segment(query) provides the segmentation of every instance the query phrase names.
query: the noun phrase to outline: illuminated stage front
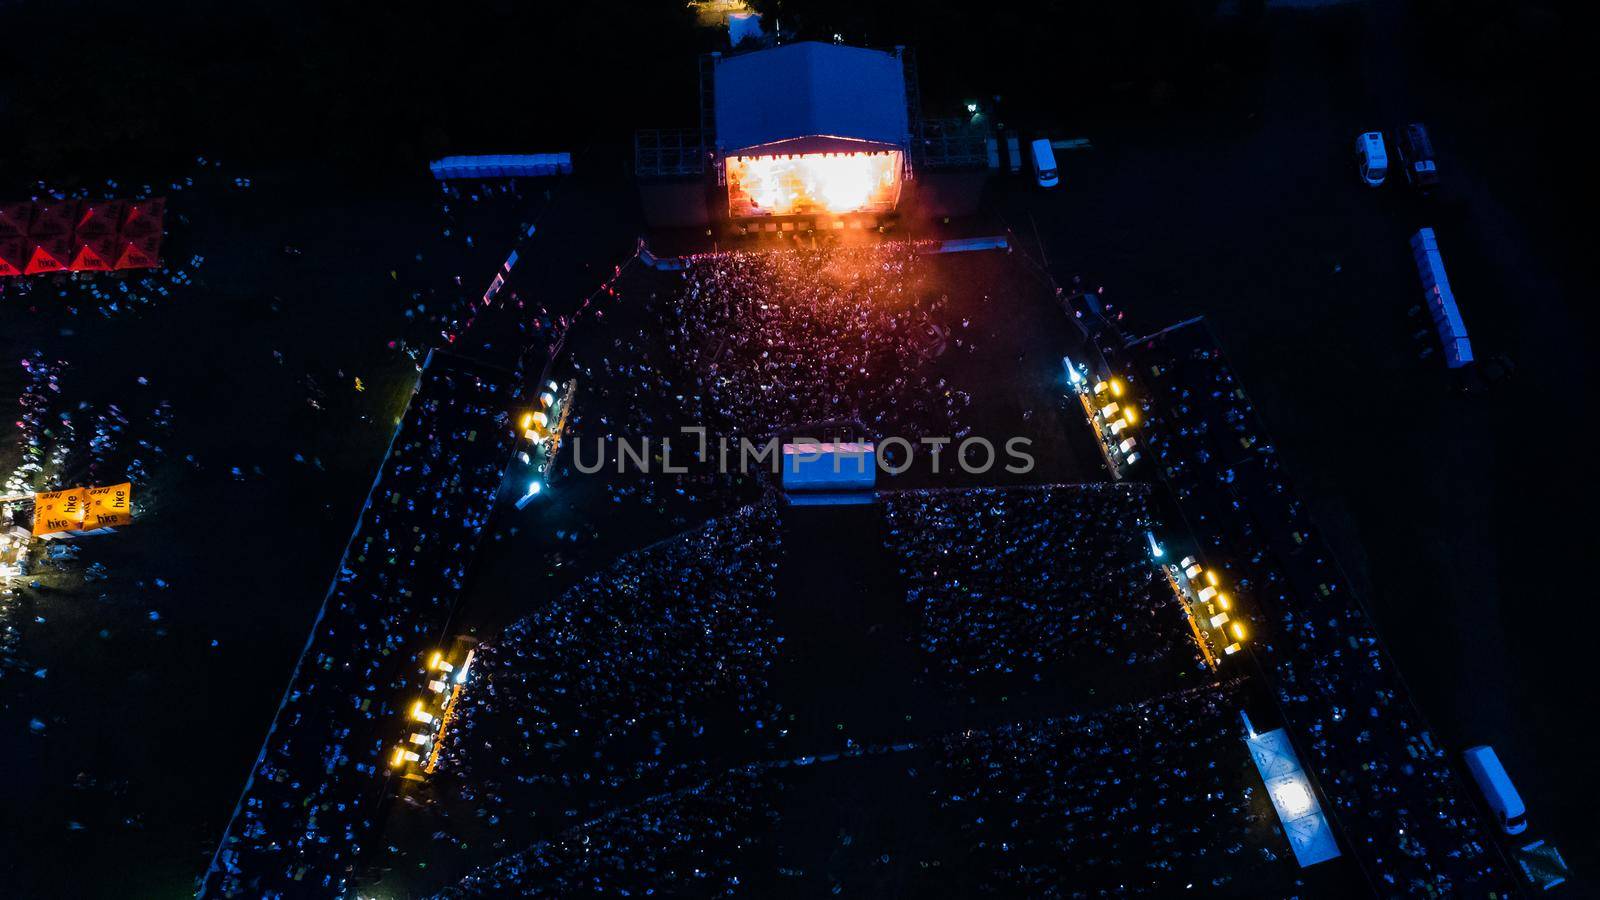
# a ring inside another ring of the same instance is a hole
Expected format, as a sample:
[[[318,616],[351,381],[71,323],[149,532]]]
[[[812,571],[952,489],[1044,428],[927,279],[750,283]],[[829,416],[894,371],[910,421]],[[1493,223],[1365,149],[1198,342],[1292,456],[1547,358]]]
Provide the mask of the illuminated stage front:
[[[904,160],[901,150],[749,156],[730,156],[725,160],[730,214],[733,219],[813,214],[890,213],[899,201]]]

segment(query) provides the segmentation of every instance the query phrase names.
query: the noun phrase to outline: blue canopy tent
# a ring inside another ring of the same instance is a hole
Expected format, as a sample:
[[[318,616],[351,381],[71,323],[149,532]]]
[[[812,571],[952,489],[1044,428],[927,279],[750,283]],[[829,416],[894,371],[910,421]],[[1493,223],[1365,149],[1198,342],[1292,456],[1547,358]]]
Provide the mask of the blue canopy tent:
[[[546,176],[570,173],[572,169],[570,153],[548,153],[543,154],[452,156],[431,162],[430,169],[437,180],[466,179],[480,179]]]
[[[717,145],[728,155],[750,155],[904,149],[910,140],[903,63],[897,55],[881,51],[810,41],[721,58],[715,70]]]

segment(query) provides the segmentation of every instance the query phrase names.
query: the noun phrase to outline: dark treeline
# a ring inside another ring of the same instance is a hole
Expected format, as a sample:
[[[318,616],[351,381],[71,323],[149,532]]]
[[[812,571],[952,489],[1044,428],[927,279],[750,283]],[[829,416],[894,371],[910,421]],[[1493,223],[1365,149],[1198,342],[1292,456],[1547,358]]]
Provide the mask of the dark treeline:
[[[415,166],[417,159],[448,152],[532,152],[613,140],[677,107],[664,124],[688,124],[694,112],[695,52],[711,48],[715,34],[696,31],[692,14],[677,3],[639,4],[633,9],[491,0],[428,4],[377,4],[344,0],[236,0],[218,5],[156,0],[132,4],[90,0],[32,0],[0,8],[9,47],[0,60],[0,113],[7,139],[0,143],[0,168],[7,182],[19,180],[18,169],[44,177],[131,171],[205,155],[246,162],[316,159],[365,166]]]
[[[167,0],[23,0],[0,5],[8,47],[0,62],[0,169],[6,182],[135,172],[205,154],[246,162],[312,159],[365,167],[416,166],[416,160],[444,153],[623,147],[636,127],[687,126],[695,123],[696,54],[722,45],[720,32],[696,27],[694,11],[680,0],[603,6],[492,0],[383,5],[342,0],[240,0],[212,5]],[[1263,0],[1093,0],[1028,0],[1000,5],[948,0],[755,0],[755,6],[790,35],[880,46],[911,44],[919,53],[925,107],[934,115],[954,112],[962,101],[1006,97],[1000,109],[1022,127],[1057,127],[1097,115],[1136,115],[1163,108],[1193,109],[1227,97],[1269,57],[1271,30]],[[1409,19],[1439,60],[1510,99],[1536,85],[1559,81],[1563,46],[1576,38],[1557,4],[1492,0],[1411,0]],[[1328,38],[1359,54],[1359,14],[1330,16]]]
[[[1133,0],[1129,2],[1084,2],[1065,0],[994,4],[942,0],[857,3],[850,0],[756,0],[768,19],[802,36],[823,39],[839,34],[849,41],[878,46],[905,44],[918,48],[926,107],[930,114],[955,111],[950,107],[966,99],[988,101],[998,93],[1007,101],[1000,106],[1030,121],[1050,117],[1055,110],[1104,106],[1106,101],[1163,104],[1183,85],[1182,93],[1208,92],[1232,73],[1248,69],[1260,60],[1259,16],[1219,16],[1217,0]]]

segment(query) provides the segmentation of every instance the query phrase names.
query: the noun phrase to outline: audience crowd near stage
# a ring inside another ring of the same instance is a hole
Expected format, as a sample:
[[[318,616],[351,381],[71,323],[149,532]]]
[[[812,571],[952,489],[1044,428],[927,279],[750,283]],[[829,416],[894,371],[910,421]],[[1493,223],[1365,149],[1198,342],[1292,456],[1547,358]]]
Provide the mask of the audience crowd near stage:
[[[759,444],[791,427],[820,422],[860,422],[868,434],[807,435],[817,437],[891,435],[964,438],[972,432],[964,420],[972,395],[940,374],[935,359],[946,352],[974,352],[966,321],[954,319],[947,296],[936,291],[913,242],[888,242],[881,245],[774,252],[726,251],[688,256],[684,271],[632,276],[577,323],[563,316],[554,321],[557,332],[574,325],[557,371],[575,374],[586,399],[576,405],[569,428],[573,446],[590,468],[604,461],[604,485],[613,503],[666,513],[679,528],[691,521],[682,512],[692,504],[706,504],[701,516],[750,501],[753,487],[771,478],[740,472],[739,438]],[[618,442],[670,438],[674,465],[688,465],[689,473],[663,478],[658,457],[650,477],[617,476]],[[698,438],[678,431],[684,426],[707,429],[706,460],[688,458],[699,449]],[[728,471],[718,463],[718,439],[729,441]],[[573,475],[573,456],[566,455],[556,477]]]
[[[1066,658],[1098,658],[1131,668],[1195,656],[1176,597],[1152,563],[1144,536],[1153,525],[1147,506],[1147,489],[1139,485],[1090,484],[1033,488],[898,492],[885,495],[886,540],[907,583],[907,601],[921,612],[921,643],[929,667],[956,684],[1005,683],[1010,675],[1040,681]]]
[[[371,835],[375,807],[367,801],[387,766],[393,746],[370,736],[393,733],[422,687],[420,652],[436,642],[451,613],[500,486],[511,443],[507,385],[448,361],[429,367],[387,458],[284,702],[230,826],[208,884],[233,895],[302,888],[319,892],[343,892],[350,867]]]
[[[768,434],[801,422],[855,418],[879,433],[966,437],[960,418],[971,397],[928,370],[948,306],[948,297],[933,294],[914,242],[895,242],[870,247],[784,252],[728,252],[691,257],[668,321],[675,358],[688,372],[698,373],[707,413],[740,434]],[[959,347],[972,347],[958,336]]]
[[[970,352],[962,324],[947,322],[949,301],[923,276],[917,244],[893,242],[874,246],[781,252],[726,251],[688,257],[684,271],[660,276],[645,284],[644,316],[602,315],[591,327],[610,341],[571,350],[571,361],[581,381],[602,390],[602,406],[617,406],[617,415],[597,424],[603,432],[671,436],[679,424],[704,425],[715,435],[762,437],[808,422],[855,420],[882,434],[966,437],[962,416],[972,397],[934,372],[931,361],[951,345]],[[641,302],[634,296],[625,296],[620,305]]]
[[[1358,599],[1348,590],[1330,552],[1286,479],[1256,414],[1214,339],[1195,328],[1146,347],[1138,356],[1140,370],[1155,374],[1134,388],[1152,391],[1143,434],[1209,558],[1256,610],[1258,655],[1301,752],[1334,806],[1330,811],[1382,892],[1424,896],[1503,889],[1508,877],[1444,750],[1426,728]]]

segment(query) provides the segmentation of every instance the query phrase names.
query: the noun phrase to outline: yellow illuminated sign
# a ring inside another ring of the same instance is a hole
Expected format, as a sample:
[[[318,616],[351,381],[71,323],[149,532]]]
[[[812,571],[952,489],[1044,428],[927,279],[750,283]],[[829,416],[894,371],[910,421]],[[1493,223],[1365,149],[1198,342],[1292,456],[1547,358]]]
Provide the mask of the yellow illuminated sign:
[[[117,485],[90,488],[76,487],[50,492],[39,492],[34,495],[34,516],[32,530],[34,537],[59,533],[122,526],[131,523],[131,483],[125,482]]]
[[[33,536],[40,536],[82,529],[85,517],[86,499],[84,488],[76,487],[58,491],[35,493]]]
[[[125,482],[117,485],[91,488],[87,491],[88,506],[84,528],[120,527],[131,523],[131,483]]]

